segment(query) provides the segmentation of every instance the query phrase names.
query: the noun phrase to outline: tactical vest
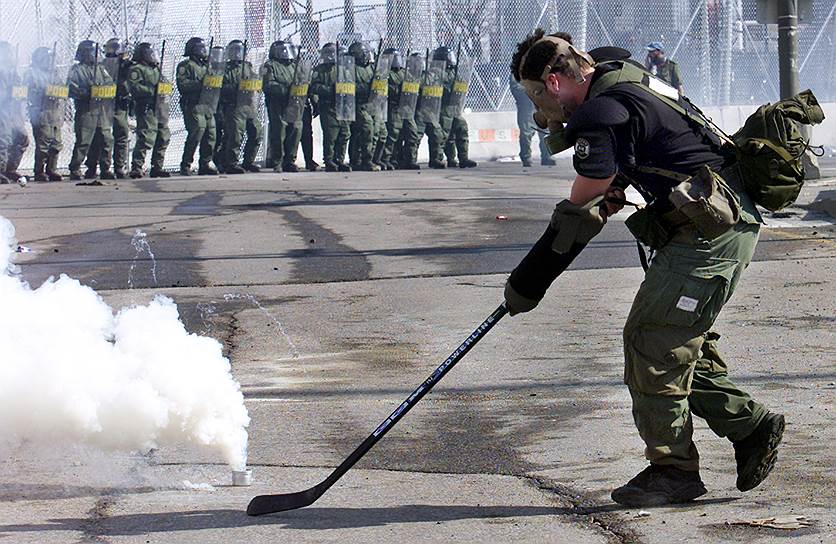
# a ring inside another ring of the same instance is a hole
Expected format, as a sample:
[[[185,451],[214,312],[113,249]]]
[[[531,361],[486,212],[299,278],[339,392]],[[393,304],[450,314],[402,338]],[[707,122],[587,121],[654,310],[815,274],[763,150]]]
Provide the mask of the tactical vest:
[[[684,96],[680,96],[677,90],[629,60],[600,61],[596,66],[613,66],[617,68],[600,75],[589,90],[589,99],[594,98],[617,84],[626,83],[639,86],[686,119],[688,123],[698,129],[706,140],[718,151],[722,148],[733,150],[736,155],[743,187],[734,187],[735,191],[745,189],[754,202],[774,212],[793,203],[799,194],[805,176],[800,158],[809,147],[809,141],[802,136],[797,124],[819,124],[825,117],[811,90],[806,90],[791,98],[760,107],[739,131],[729,137]],[[688,175],[660,168],[637,165],[630,168],[632,172],[661,176],[680,182],[690,179]],[[549,134],[545,141],[553,155],[570,147],[563,132]]]

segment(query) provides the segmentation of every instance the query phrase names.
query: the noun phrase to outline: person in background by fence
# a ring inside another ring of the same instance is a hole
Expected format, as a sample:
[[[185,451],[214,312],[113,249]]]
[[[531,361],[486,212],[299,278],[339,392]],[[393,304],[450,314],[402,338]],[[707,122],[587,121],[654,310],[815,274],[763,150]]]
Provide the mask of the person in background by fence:
[[[509,76],[510,90],[516,104],[517,116],[517,123],[519,131],[519,154],[523,167],[532,167],[531,156],[531,144],[534,134],[538,134],[541,159],[541,166],[554,166],[555,162],[551,157],[545,142],[545,135],[541,132],[537,132],[536,125],[533,119],[535,108],[533,103],[526,94],[523,86],[512,76]]]
[[[54,51],[46,47],[38,47],[32,54],[30,70],[26,74],[25,83],[28,89],[29,116],[31,123],[35,149],[34,158],[34,181],[60,181],[64,178],[57,171],[58,156],[62,148],[62,131],[66,103],[67,87],[63,81],[59,85],[55,74]]]
[[[128,73],[128,88],[135,103],[136,127],[136,141],[132,156],[130,177],[135,179],[142,178],[146,152],[152,148],[150,176],[167,178],[171,176],[164,168],[164,160],[170,137],[168,121],[167,97],[170,93],[170,84],[163,79],[158,55],[150,43],[144,42],[137,45],[134,51],[133,63]]]
[[[5,183],[16,181],[21,177],[17,170],[23,155],[29,144],[29,140],[26,131],[26,87],[21,86],[21,80],[17,70],[17,59],[12,47],[8,42],[2,41],[0,45],[0,182]]]
[[[645,62],[646,69],[678,90],[680,94],[684,94],[684,89],[678,65],[674,61],[667,58],[663,46],[661,42],[651,42],[646,47],[648,52]]]

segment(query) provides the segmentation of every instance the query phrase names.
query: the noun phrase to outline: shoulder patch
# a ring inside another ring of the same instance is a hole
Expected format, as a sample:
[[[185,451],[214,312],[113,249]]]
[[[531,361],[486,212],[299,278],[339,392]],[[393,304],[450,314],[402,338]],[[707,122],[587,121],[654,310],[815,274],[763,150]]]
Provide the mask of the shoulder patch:
[[[582,137],[578,137],[576,141],[574,149],[575,154],[578,159],[583,160],[588,158],[590,154],[591,148],[590,142],[586,139]]]
[[[141,75],[138,70],[132,70],[129,72],[129,76],[132,81],[134,81],[140,79]]]
[[[178,69],[178,75],[186,75],[187,73],[187,68],[185,65],[181,65]]]

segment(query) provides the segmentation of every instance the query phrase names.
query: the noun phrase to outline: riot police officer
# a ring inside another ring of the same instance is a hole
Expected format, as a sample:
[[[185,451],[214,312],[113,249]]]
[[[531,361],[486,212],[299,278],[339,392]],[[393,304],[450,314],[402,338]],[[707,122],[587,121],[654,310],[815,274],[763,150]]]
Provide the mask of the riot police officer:
[[[34,159],[34,181],[60,181],[64,178],[57,172],[57,160],[62,147],[62,130],[68,90],[65,80],[61,80],[57,77],[54,56],[55,52],[45,47],[38,47],[32,54],[31,65],[25,79],[28,90],[29,112],[35,148]]]
[[[21,177],[17,170],[23,155],[28,146],[29,142],[25,127],[26,121],[27,87],[21,85],[21,80],[17,70],[17,56],[9,42],[0,41],[0,182],[6,183],[16,180]]]
[[[404,71],[405,65],[403,55],[397,48],[388,48],[382,53],[391,57],[390,70],[388,80],[388,103],[385,130],[381,131],[383,137],[377,142],[375,162],[387,170],[395,170],[397,159],[395,152],[396,145],[399,140],[404,120],[400,107],[401,93],[404,80]],[[414,107],[412,112],[414,116]]]
[[[221,49],[216,50],[215,58],[211,59],[205,41],[199,37],[192,37],[186,43],[183,56],[187,58],[177,65],[176,83],[180,96],[180,105],[187,134],[179,169],[180,175],[187,176],[192,174],[191,166],[195,153],[199,148],[198,175],[214,175],[218,173],[212,162],[216,137],[215,114],[219,100],[222,83],[224,66]]]
[[[133,63],[129,70],[127,80],[130,93],[135,103],[136,127],[136,141],[132,156],[130,178],[137,179],[143,177],[144,173],[145,156],[148,150],[152,149],[150,176],[166,178],[171,175],[164,169],[165,154],[170,140],[170,131],[168,125],[168,106],[167,99],[171,92],[171,84],[163,79],[160,60],[152,44],[143,41],[135,47],[133,58]]]
[[[323,159],[326,171],[330,172],[343,171],[351,171],[351,167],[344,163],[346,148],[350,135],[351,125],[350,121],[339,120],[337,113],[337,85],[338,74],[337,61],[339,52],[336,43],[326,43],[320,51],[320,63],[314,70],[309,93],[318,103],[322,133]]]
[[[351,44],[347,53],[354,58],[355,70],[355,120],[351,126],[349,146],[350,161],[352,168],[365,171],[380,171],[380,167],[372,163],[375,128],[374,118],[370,110],[370,98],[374,69],[372,65],[373,55],[372,51],[366,42],[358,41]]]
[[[115,177],[123,180],[126,176],[129,149],[130,131],[128,118],[130,114],[132,106],[130,94],[127,87],[127,73],[132,63],[126,43],[122,39],[115,37],[108,40],[103,46],[104,56],[102,63],[117,85],[114,109],[112,131],[114,141],[113,146],[113,169]],[[85,173],[85,179],[95,179],[97,163],[104,172],[102,164],[102,147],[101,136],[96,135],[92,143],[85,162],[87,169]]]
[[[93,138],[97,135],[102,139],[98,154],[100,162],[102,179],[115,179],[114,174],[110,171],[111,157],[113,149],[113,136],[112,132],[114,109],[114,102],[117,92],[116,83],[102,64],[98,63],[98,44],[90,40],[83,40],[78,46],[75,55],[76,64],[71,67],[67,80],[70,97],[74,100],[75,110],[75,120],[74,124],[75,140],[69,167],[71,180],[82,180],[80,169],[83,160],[87,157]]]
[[[259,173],[260,169],[254,161],[262,140],[261,122],[257,115],[263,82],[250,62],[246,60],[246,46],[241,40],[232,40],[226,47],[226,65],[220,103],[223,113],[225,127],[224,144],[223,171],[228,174],[240,174],[247,171]],[[244,146],[243,161],[239,166],[239,154],[246,135],[246,142]]]
[[[268,152],[266,166],[277,172],[299,172],[295,163],[301,135],[301,109],[299,119],[283,119],[284,110],[288,105],[292,86],[297,75],[296,52],[290,43],[280,40],[271,44],[267,61],[262,68],[265,99],[268,112]]]

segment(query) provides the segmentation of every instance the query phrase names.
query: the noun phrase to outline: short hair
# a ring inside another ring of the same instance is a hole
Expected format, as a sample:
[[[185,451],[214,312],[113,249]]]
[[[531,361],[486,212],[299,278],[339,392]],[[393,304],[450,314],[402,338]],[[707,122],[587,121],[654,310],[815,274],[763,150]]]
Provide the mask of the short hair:
[[[539,80],[546,66],[554,57],[556,50],[555,44],[548,41],[540,41],[546,35],[544,29],[538,28],[523,41],[518,44],[511,63],[511,71],[516,81],[521,81],[522,79]],[[565,73],[569,66],[565,56],[560,55],[552,66],[551,72]],[[557,32],[549,35],[563,40],[571,44],[573,39],[570,34],[563,32]],[[523,57],[526,58],[523,64]]]

